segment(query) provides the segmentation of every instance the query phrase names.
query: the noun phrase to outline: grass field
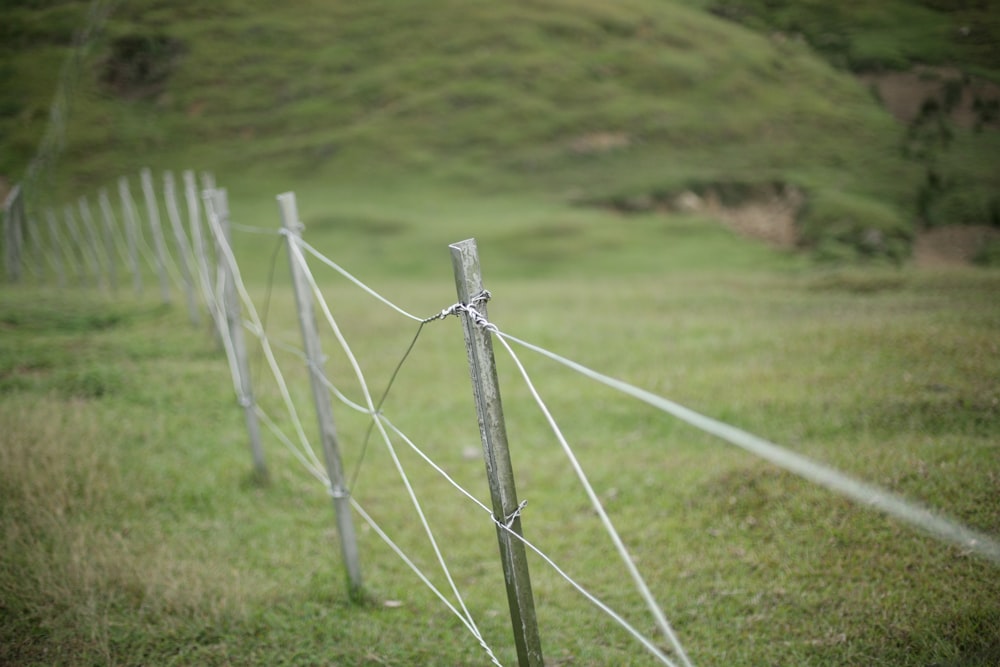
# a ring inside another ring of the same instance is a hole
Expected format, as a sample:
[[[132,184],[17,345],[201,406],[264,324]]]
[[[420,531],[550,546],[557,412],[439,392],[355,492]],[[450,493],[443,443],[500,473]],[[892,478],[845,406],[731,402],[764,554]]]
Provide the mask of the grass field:
[[[266,230],[278,229],[277,193],[295,190],[307,241],[413,314],[428,317],[456,301],[447,244],[477,237],[494,321],[500,329],[788,447],[993,535],[1000,535],[1000,268],[963,266],[928,270],[905,261],[915,232],[924,224],[993,223],[1000,150],[997,127],[960,127],[937,115],[915,130],[895,120],[851,70],[941,66],[996,83],[994,3],[889,0],[870,7],[833,7],[811,2],[600,0],[265,3],[122,2],[71,71],[65,133],[56,133],[29,191],[29,210],[36,216],[109,185],[142,167],[211,169],[229,192],[234,223]],[[329,498],[280,441],[264,434],[270,484],[255,482],[243,419],[222,351],[205,325],[191,327],[179,293],[164,307],[148,269],[145,296],[102,294],[77,275],[60,291],[52,277],[0,284],[0,665],[488,665],[477,641],[376,535],[357,521],[366,599],[349,602]],[[695,665],[881,665],[978,667],[1000,665],[1000,582],[997,566],[829,493],[526,351],[526,365]],[[588,588],[650,636],[655,628],[512,362],[498,348],[499,370],[526,535]],[[454,318],[426,325],[384,405],[384,413],[480,500],[488,498],[460,324]],[[0,35],[0,189],[23,178],[44,134],[60,68],[90,2],[55,0],[4,6]],[[516,663],[493,525],[412,452],[399,452],[473,616],[503,664]],[[642,647],[532,556],[531,570],[546,665],[654,665]],[[447,589],[384,445],[365,441],[365,417],[335,407],[352,493],[443,591]],[[376,395],[384,389],[417,327],[314,262],[318,280]],[[243,277],[273,341],[299,345],[286,253],[278,234],[234,233]],[[679,194],[694,192],[739,206],[787,187],[804,198],[794,220],[799,246],[778,248],[739,237],[708,211],[666,210]],[[283,350],[278,354],[310,438],[316,429],[302,360]],[[291,428],[261,355],[250,355],[259,405]],[[356,401],[361,397],[348,364],[324,330],[328,375]]]
[[[245,431],[221,352],[207,331],[192,329],[182,308],[77,289],[3,286],[0,402],[3,527],[1,661],[16,664],[484,664],[487,657],[459,623],[369,529],[359,529],[367,602],[349,604],[326,494],[274,438],[265,438],[271,485],[253,484]],[[804,453],[994,534],[1000,532],[998,445],[996,270],[826,269],[738,237],[706,219],[650,215],[626,218],[529,202],[422,198],[416,194],[378,203],[363,196],[338,210],[300,199],[308,240],[414,314],[431,315],[455,300],[446,244],[479,233],[492,318],[502,329]],[[1000,657],[1000,591],[995,566],[834,496],[525,352],[524,360],[695,664],[991,665]],[[655,632],[559,449],[510,363],[500,354],[501,379],[527,536],[644,632]],[[488,497],[476,430],[460,328],[454,319],[427,325],[383,411],[458,480],[484,501]],[[400,453],[474,617],[504,664],[515,663],[493,530],[488,520],[407,450]],[[533,557],[531,566],[543,646],[551,664],[654,664],[645,651]],[[435,563],[383,445],[372,441],[359,467],[365,420],[343,408],[337,412],[347,471],[358,476],[353,494],[419,564],[433,572]],[[315,273],[377,394],[415,333],[415,326],[322,268]],[[236,241],[248,283],[273,339],[296,344],[298,334],[283,250],[271,277],[276,237],[243,234]],[[312,410],[302,364],[289,354],[282,360],[310,433]],[[278,415],[278,396],[259,357],[253,359],[261,405]],[[328,372],[336,384],[353,388],[348,367],[327,334]]]

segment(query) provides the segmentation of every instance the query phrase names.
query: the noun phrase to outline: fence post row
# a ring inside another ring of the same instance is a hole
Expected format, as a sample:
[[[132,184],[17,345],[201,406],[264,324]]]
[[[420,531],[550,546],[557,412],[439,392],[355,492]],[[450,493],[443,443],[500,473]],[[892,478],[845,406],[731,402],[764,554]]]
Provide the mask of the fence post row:
[[[190,170],[185,170],[182,175],[184,184],[190,231],[198,279],[210,318],[214,321],[216,316],[217,310],[212,293],[211,280],[200,216],[200,206],[194,172]],[[218,335],[218,328],[213,329]]]
[[[63,243],[59,232],[57,220],[51,209],[47,209],[45,213],[50,237],[51,251],[49,254],[52,259],[52,263],[57,276],[58,284],[61,288],[66,286],[65,273],[63,267]]]
[[[120,244],[116,242],[116,236],[117,222],[112,209],[106,188],[100,188],[98,195],[98,205],[101,211],[103,223],[103,233],[106,253],[109,260],[110,277],[112,290],[117,292],[118,287],[117,260],[121,259],[128,265],[128,258],[121,250]]]
[[[162,299],[165,304],[169,304],[171,300],[170,295],[169,281],[167,276],[165,243],[160,222],[158,206],[156,201],[151,172],[149,168],[143,168],[140,175],[142,188],[146,205],[148,222],[152,231],[157,272],[159,279]]]
[[[67,204],[64,208],[64,220],[69,233],[72,244],[69,253],[76,267],[78,281],[85,282],[87,269],[90,269],[95,285],[99,285],[99,274],[84,240],[75,216],[72,206]]]
[[[141,296],[143,289],[143,281],[138,256],[138,228],[134,203],[130,191],[127,177],[123,176],[118,179],[118,189],[124,221],[125,235],[130,268],[133,274],[133,286],[136,296]]]
[[[236,364],[239,385],[237,389],[239,402],[243,408],[250,441],[255,477],[262,482],[267,482],[268,474],[264,459],[259,426],[255,406],[249,360],[246,349],[240,304],[235,285],[235,276],[234,269],[229,262],[220,262],[223,278],[223,291],[222,306],[225,310],[229,338],[232,342],[233,358],[230,362]],[[217,224],[211,227],[218,245],[230,248],[229,215],[227,197],[225,188],[204,192],[209,217],[214,219]]]
[[[8,193],[4,201],[4,230],[5,260],[7,276],[10,282],[19,282],[22,274],[21,259],[21,254],[23,239],[24,215],[23,192],[19,183]]]
[[[289,192],[277,196],[283,225],[288,235],[287,241],[293,286],[307,361],[322,445],[330,485],[329,490],[335,510],[342,554],[347,572],[349,597],[355,601],[361,601],[362,585],[359,558],[350,506],[350,493],[345,484],[331,402],[323,369],[324,359],[319,339],[313,308],[313,299],[307,280],[297,259],[298,248],[295,244],[300,237],[300,232],[295,193]]]
[[[520,510],[509,452],[492,342],[489,334],[467,314],[462,319],[470,371],[490,490],[494,518],[518,535],[522,535]],[[518,660],[521,667],[543,667],[543,659],[524,544],[498,524],[497,533]],[[475,300],[484,291],[476,243],[474,238],[450,245],[457,292],[460,303],[469,306],[474,304],[481,315],[487,317],[485,300]]]
[[[87,236],[88,243],[87,247],[89,251],[88,255],[92,258],[95,281],[95,286],[100,287],[101,279],[101,258],[100,245],[96,227],[88,202],[85,196],[81,196],[78,201],[78,208],[83,225],[84,230]]]
[[[177,248],[181,273],[185,291],[186,302],[190,319],[193,326],[197,326],[200,322],[197,303],[195,299],[193,279],[191,269],[191,248],[182,224],[176,198],[176,186],[172,171],[165,171],[164,176],[164,198],[169,221],[174,235]]]

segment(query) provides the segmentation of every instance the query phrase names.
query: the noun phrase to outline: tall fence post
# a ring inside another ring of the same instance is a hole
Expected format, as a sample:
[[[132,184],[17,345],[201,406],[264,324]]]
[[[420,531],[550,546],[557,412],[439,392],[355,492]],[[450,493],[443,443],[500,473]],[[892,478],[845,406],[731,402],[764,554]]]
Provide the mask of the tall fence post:
[[[56,272],[59,287],[66,287],[65,273],[63,267],[63,244],[58,227],[58,223],[55,215],[51,209],[47,209],[45,213],[49,234],[51,247],[49,255],[52,259],[54,268]]]
[[[259,482],[264,483],[268,480],[268,473],[264,459],[259,426],[255,406],[249,360],[246,349],[240,303],[235,284],[236,268],[229,262],[220,260],[219,265],[223,275],[223,290],[222,305],[224,309],[233,356],[232,362],[236,365],[239,386],[237,387],[239,403],[243,408],[250,441],[255,477]],[[229,212],[226,191],[223,189],[204,192],[211,226],[218,245],[231,249],[229,224]]]
[[[108,261],[110,285],[113,292],[117,292],[118,284],[117,266],[118,262],[116,254],[115,233],[116,222],[111,207],[106,188],[100,188],[98,196],[98,205],[101,211],[103,223],[102,227],[105,253]]]
[[[466,314],[462,321],[491,497],[494,518],[518,535],[522,535],[520,510],[509,452],[492,342],[489,332]],[[498,524],[497,533],[518,660],[521,666],[542,667],[543,659],[524,544]],[[466,306],[474,306],[485,320],[487,313],[484,299],[478,297],[484,292],[479,260],[475,239],[449,245],[459,301]]]
[[[23,192],[20,185],[16,185],[7,195],[4,201],[4,229],[5,261],[8,280],[15,283],[20,281],[22,273],[22,261],[23,229],[25,222],[23,218]]]
[[[159,210],[154,190],[151,172],[149,168],[143,168],[140,175],[142,188],[146,205],[148,221],[153,235],[156,268],[159,278],[162,299],[164,303],[170,303],[170,291],[166,265],[166,249],[159,214]]]
[[[178,208],[176,196],[176,185],[172,171],[165,171],[164,176],[164,198],[169,220],[174,234],[178,251],[179,263],[184,284],[186,300],[190,319],[193,326],[197,326],[200,322],[197,304],[194,293],[194,283],[191,270],[191,248],[182,224]]]
[[[335,510],[342,554],[348,578],[349,597],[355,601],[361,600],[362,584],[359,557],[351,514],[350,494],[345,484],[331,402],[323,371],[324,358],[319,339],[313,308],[313,298],[301,266],[301,251],[296,244],[300,237],[300,227],[294,193],[290,192],[277,196],[283,224],[288,236],[287,243],[294,291],[319,426],[320,435],[330,484],[329,490]]]
[[[94,262],[94,260],[89,252],[89,247],[83,237],[76,220],[73,209],[69,204],[64,207],[64,219],[74,247],[70,249],[70,255],[75,257],[78,253],[80,261],[78,265],[78,277],[82,282],[85,276],[85,272],[88,266],[93,276],[95,285],[99,286],[99,269]]]
[[[78,201],[78,208],[89,243],[90,255],[93,257],[96,283],[99,287],[101,280],[101,258],[100,243],[98,233],[88,200],[85,196],[81,196]],[[108,256],[109,266],[113,261],[113,256]],[[109,285],[113,283],[109,276]]]
[[[142,271],[138,257],[138,248],[139,230],[134,203],[129,187],[128,177],[122,176],[118,182],[118,187],[124,219],[126,241],[128,250],[129,262],[133,275],[133,285],[136,296],[140,296],[143,290]]]
[[[210,318],[214,319],[217,311],[214,301],[207,253],[201,221],[199,201],[195,176],[193,171],[185,170],[182,176],[184,185],[190,231],[196,268],[206,308],[209,313]]]
[[[28,265],[29,270],[34,277],[44,282],[44,268],[43,253],[36,220],[32,217],[25,214],[23,218],[24,222],[24,237],[27,243],[27,253],[30,258]]]

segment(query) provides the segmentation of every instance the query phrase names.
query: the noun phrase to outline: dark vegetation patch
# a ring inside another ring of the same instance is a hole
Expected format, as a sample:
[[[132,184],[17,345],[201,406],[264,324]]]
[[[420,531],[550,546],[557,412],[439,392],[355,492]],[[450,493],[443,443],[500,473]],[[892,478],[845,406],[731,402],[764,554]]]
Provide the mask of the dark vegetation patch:
[[[110,90],[119,96],[127,99],[143,99],[154,98],[163,92],[169,79],[185,51],[184,43],[177,39],[161,33],[151,34],[130,34],[118,37],[111,41],[110,50],[102,65],[101,81]]]
[[[835,66],[857,72],[875,70],[903,70],[917,64],[947,64],[962,62],[984,70],[994,70],[1000,62],[1000,14],[996,0],[918,0],[914,2],[885,2],[868,4],[803,2],[794,0],[716,0],[708,3],[709,11],[720,17],[737,22],[760,31],[780,34],[786,38],[803,40]]]
[[[112,328],[128,321],[129,317],[124,311],[92,310],[87,307],[90,303],[76,308],[67,302],[56,305],[42,301],[33,303],[20,303],[18,307],[0,313],[0,328],[9,330],[32,331],[43,331],[67,333],[79,333],[89,331],[97,331]]]
[[[30,45],[36,48],[41,45],[66,45],[71,44],[80,22],[81,5],[75,2],[14,2],[5,0],[0,2],[0,8],[3,18],[0,22],[0,50],[14,51]]]

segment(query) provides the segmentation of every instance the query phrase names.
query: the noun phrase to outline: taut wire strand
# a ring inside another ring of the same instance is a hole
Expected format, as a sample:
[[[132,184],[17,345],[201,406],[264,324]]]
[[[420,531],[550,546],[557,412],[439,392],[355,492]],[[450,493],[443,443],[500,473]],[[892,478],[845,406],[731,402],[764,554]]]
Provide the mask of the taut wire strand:
[[[603,374],[557,354],[501,331],[498,336],[516,343],[605,385],[638,399],[691,425],[770,462],[784,469],[863,505],[874,508],[903,521],[935,538],[961,547],[1000,566],[1000,540],[931,511],[879,487],[853,479],[834,469],[735,427],[703,415],[663,397]]]
[[[592,505],[631,576],[636,587],[663,633],[679,656],[686,667],[691,667],[691,663],[662,610],[657,603],[605,510],[582,467],[534,385],[517,355],[503,337],[498,335],[498,340],[504,346],[519,370],[528,388],[571,464]],[[498,334],[500,330],[471,306],[465,306],[461,309],[480,327]]]
[[[308,440],[286,383],[271,349],[267,336],[263,334],[263,328],[252,301],[242,281],[240,272],[231,248],[225,240],[217,214],[210,196],[205,199],[207,214],[207,219],[217,243],[220,262],[224,262],[231,267],[235,286],[240,297],[254,326],[260,333],[257,337],[260,342],[270,369],[279,389],[284,404],[289,414],[298,437],[302,453],[319,468],[323,467]],[[220,317],[220,329],[225,330],[224,318]],[[222,337],[228,336],[227,331]]]
[[[472,621],[471,617],[465,618],[454,606],[433,584],[402,550],[398,547],[363,508],[353,496],[349,499],[353,507],[376,533],[404,562],[421,580],[460,620],[479,642],[489,656],[493,664],[502,667],[492,650],[484,640],[481,633]]]
[[[492,509],[473,495],[456,481],[429,457],[407,436],[383,415],[379,415],[380,419],[395,433],[420,457],[463,495],[489,515],[491,521],[502,529],[508,531],[538,555],[575,589],[593,604],[619,624],[668,667],[676,667],[674,663],[654,644],[617,613],[576,581],[539,548],[492,515]]]
[[[377,416],[375,407],[363,373],[358,362],[331,312],[299,247],[300,238],[292,235],[286,235],[294,260],[300,265],[327,322],[341,346],[354,372],[371,414],[382,437],[424,529],[444,575],[470,623],[475,626],[473,618],[466,606],[463,597],[454,581],[427,520],[425,514],[386,430]]]
[[[408,312],[390,301],[378,293],[347,271],[341,267],[335,262],[322,254],[304,240],[300,238],[296,242],[303,249],[307,251],[320,261],[336,271],[348,280],[370,295],[397,312],[409,318],[418,322],[423,321],[418,317]]]
[[[307,470],[330,490],[330,482],[306,439],[292,401],[271,349],[257,313],[241,279],[232,250],[224,240],[214,207],[209,205],[207,218],[214,234],[219,241],[219,250],[223,260],[231,267],[234,283],[251,319],[250,331],[256,332],[301,440],[305,443],[304,452],[297,449],[258,405],[254,410],[271,432],[288,447]],[[413,491],[385,431],[379,426],[381,430],[418,512],[446,577],[460,604],[464,613],[460,613],[394,543],[388,537],[363,509],[354,497],[349,498],[352,505],[380,537],[403,559],[420,578],[459,618],[486,651],[494,665],[501,665],[483,638],[461,596],[432,534]],[[338,334],[338,338],[346,349],[346,342],[342,337],[300,252],[295,252],[296,259],[303,265],[307,277],[330,323]],[[363,377],[359,376],[369,408],[366,412],[374,413],[371,404],[371,398],[364,383]],[[348,348],[344,351],[353,358]],[[296,243],[291,246],[297,250]],[[360,374],[360,367],[355,369]]]
[[[427,320],[420,322],[415,334],[406,350],[395,367],[385,388],[374,410],[374,415],[379,415],[398,374],[414,348]],[[368,446],[373,428],[376,420],[372,420],[369,425],[362,443],[361,451],[349,484],[349,489],[354,490]]]
[[[325,471],[306,458],[302,453],[258,404],[255,404],[255,411],[257,415],[265,425],[291,452],[309,473],[329,489],[330,483]]]

